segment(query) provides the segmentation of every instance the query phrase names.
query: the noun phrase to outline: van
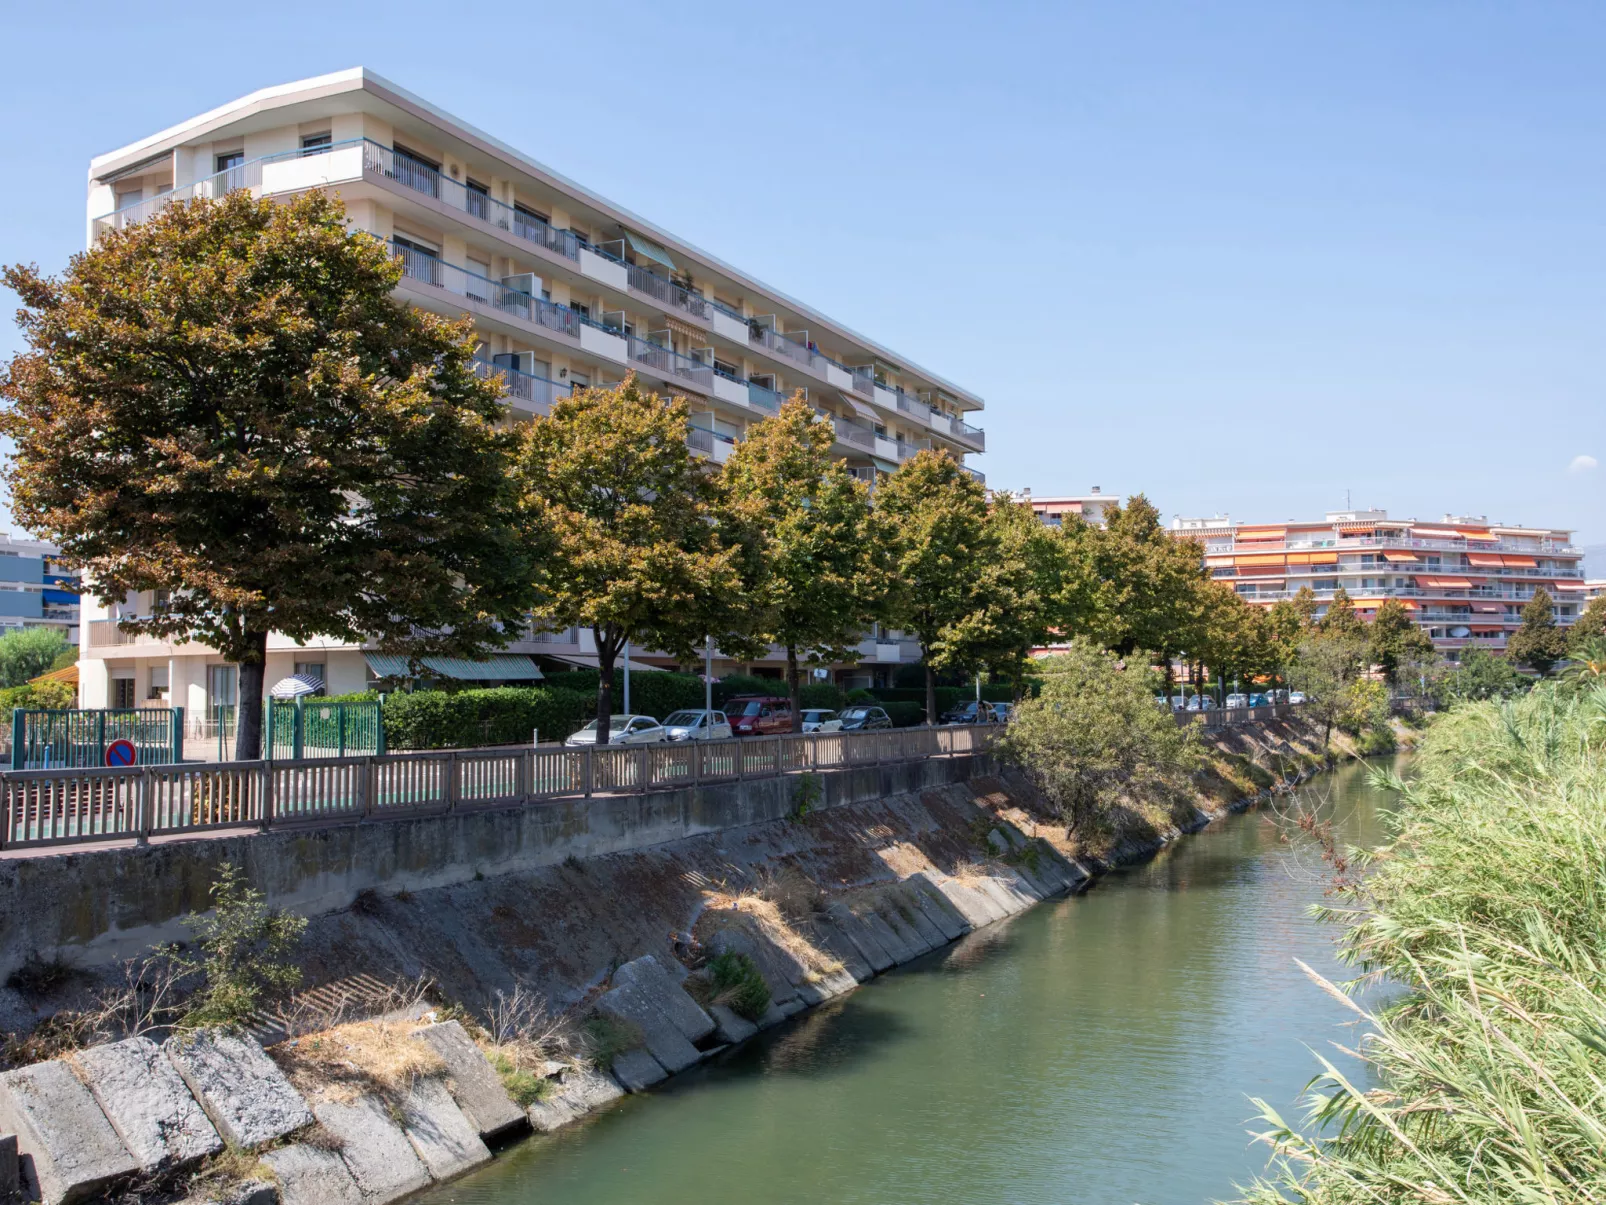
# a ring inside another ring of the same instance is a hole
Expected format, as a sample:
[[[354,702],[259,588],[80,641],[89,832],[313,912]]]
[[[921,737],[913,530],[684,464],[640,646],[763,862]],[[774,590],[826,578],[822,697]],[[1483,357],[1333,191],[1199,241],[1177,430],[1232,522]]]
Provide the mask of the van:
[[[734,736],[771,735],[792,732],[792,715],[790,699],[785,697],[746,695],[730,699],[724,709],[729,719]]]

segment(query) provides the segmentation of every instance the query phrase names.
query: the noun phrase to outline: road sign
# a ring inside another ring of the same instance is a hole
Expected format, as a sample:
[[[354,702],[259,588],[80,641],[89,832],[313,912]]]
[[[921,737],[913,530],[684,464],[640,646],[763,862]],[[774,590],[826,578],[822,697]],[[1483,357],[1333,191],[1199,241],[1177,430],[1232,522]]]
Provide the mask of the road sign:
[[[133,743],[126,739],[117,739],[108,744],[105,751],[105,764],[110,767],[125,767],[133,765],[136,759],[136,749]]]

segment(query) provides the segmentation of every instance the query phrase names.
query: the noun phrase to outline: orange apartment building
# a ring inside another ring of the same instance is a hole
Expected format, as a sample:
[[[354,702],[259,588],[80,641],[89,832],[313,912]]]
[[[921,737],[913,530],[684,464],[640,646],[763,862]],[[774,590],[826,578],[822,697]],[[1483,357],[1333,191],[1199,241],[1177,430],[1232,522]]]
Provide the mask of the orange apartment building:
[[[1482,517],[1448,516],[1437,522],[1390,518],[1385,510],[1330,511],[1321,522],[1236,523],[1225,517],[1173,520],[1172,532],[1201,541],[1212,578],[1232,586],[1246,600],[1268,607],[1308,586],[1314,591],[1323,615],[1338,587],[1346,590],[1358,613],[1369,619],[1386,598],[1396,598],[1412,613],[1447,659],[1457,660],[1461,649],[1474,644],[1500,651],[1521,622],[1521,611],[1540,586],[1551,596],[1557,623],[1570,626],[1576,619],[1586,599],[1582,549],[1571,544],[1571,531],[1491,523]]]

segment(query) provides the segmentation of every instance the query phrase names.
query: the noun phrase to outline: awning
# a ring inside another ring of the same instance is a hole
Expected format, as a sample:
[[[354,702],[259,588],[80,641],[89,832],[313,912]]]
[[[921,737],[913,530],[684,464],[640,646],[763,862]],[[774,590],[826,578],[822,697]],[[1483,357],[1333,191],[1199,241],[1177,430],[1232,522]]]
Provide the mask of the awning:
[[[1281,540],[1286,537],[1286,528],[1272,528],[1248,529],[1239,528],[1235,534],[1235,538],[1238,542]]]
[[[1240,555],[1237,559],[1237,564],[1241,566],[1268,566],[1283,567],[1286,558],[1284,554],[1258,554]]]
[[[872,423],[878,423],[882,421],[881,416],[873,408],[845,393],[839,393],[838,395],[843,404],[851,408],[852,412],[856,414],[861,418]]]
[[[662,265],[673,271],[679,271],[667,252],[661,246],[626,229],[625,237],[630,246],[636,253]]]
[[[1537,568],[1537,562],[1535,558],[1528,556],[1519,556],[1507,555],[1502,558],[1505,566],[1511,568]]]
[[[1498,542],[1500,537],[1487,531],[1469,531],[1461,533],[1466,539],[1474,541],[1491,542]]]
[[[1239,576],[1260,578],[1266,575],[1276,575],[1280,577],[1284,571],[1281,563],[1276,564],[1256,565],[1239,565]]]
[[[1575,591],[1583,591],[1589,588],[1588,583],[1577,581],[1557,581],[1553,583],[1556,589]]]
[[[1383,555],[1386,561],[1394,563],[1411,563],[1418,562],[1420,558],[1414,553],[1399,551],[1385,551]]]
[[[1403,599],[1399,600],[1401,607],[1408,611],[1415,611],[1420,609],[1420,604],[1414,600]]]
[[[1420,584],[1432,589],[1471,589],[1472,583],[1469,579],[1461,577],[1440,577],[1418,576],[1416,580]]]
[[[1496,604],[1474,604],[1472,610],[1482,613],[1495,614],[1503,614],[1504,610],[1503,606]]]
[[[543,679],[542,673],[528,657],[503,654],[480,660],[442,657],[424,657],[419,660],[425,668],[438,676],[462,680],[530,681]],[[409,659],[402,655],[366,652],[363,657],[376,676],[404,678],[413,676],[409,666]]]
[[[1375,523],[1352,523],[1339,525],[1339,532],[1343,535],[1357,535],[1370,533],[1375,530]]]
[[[1463,533],[1450,529],[1445,529],[1418,527],[1412,529],[1411,534],[1413,538],[1460,538]]]
[[[599,669],[599,658],[594,655],[578,654],[568,654],[560,655],[543,653],[538,655],[560,663],[582,668]],[[663,667],[646,663],[637,659],[633,656],[630,663],[632,675],[639,671],[660,672]],[[616,669],[622,670],[624,662],[622,656],[616,660]],[[557,679],[548,679],[550,683]]]
[[[1469,563],[1475,567],[1498,568],[1507,563],[1506,559],[1498,555],[1483,553],[1469,553],[1467,557]]]
[[[897,465],[873,456],[870,458],[873,465],[879,470],[891,474],[896,472],[898,467]]]
[[[685,338],[692,343],[694,347],[703,347],[707,345],[709,337],[708,332],[688,323],[682,322],[672,317],[665,316],[664,321],[669,330]]]

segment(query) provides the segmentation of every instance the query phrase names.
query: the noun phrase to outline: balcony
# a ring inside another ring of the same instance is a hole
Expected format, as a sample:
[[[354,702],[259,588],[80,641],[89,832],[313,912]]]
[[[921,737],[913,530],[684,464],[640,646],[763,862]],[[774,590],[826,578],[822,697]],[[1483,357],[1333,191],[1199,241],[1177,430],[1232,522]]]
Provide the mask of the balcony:
[[[683,380],[705,395],[714,393],[714,371],[711,365],[687,357],[648,339],[631,335],[627,337],[629,360],[652,368],[659,376]]]
[[[733,437],[702,427],[690,426],[687,436],[687,444],[693,451],[702,455],[717,464],[723,464],[729,459],[737,441]]]
[[[485,379],[500,378],[503,386],[504,396],[512,400],[510,406],[516,417],[528,417],[535,414],[548,415],[555,400],[571,395],[572,387],[534,374],[530,374],[475,356],[472,363],[475,373]]]

